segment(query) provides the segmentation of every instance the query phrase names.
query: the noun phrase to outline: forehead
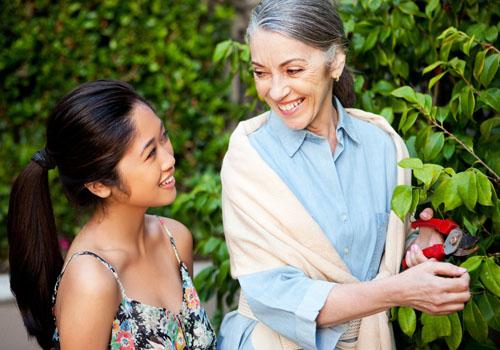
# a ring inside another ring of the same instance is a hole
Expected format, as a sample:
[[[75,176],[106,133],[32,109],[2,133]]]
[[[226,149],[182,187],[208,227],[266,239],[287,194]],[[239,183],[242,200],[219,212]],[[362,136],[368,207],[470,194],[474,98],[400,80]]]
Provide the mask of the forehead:
[[[151,108],[143,103],[138,102],[134,106],[131,112],[131,116],[132,122],[134,126],[134,143],[146,141],[158,134],[158,130],[161,126],[161,121],[151,109]]]
[[[276,62],[278,63],[287,61],[291,59],[301,59],[313,63],[324,63],[326,59],[324,52],[319,49],[309,45],[301,41],[279,33],[267,30],[257,29],[250,37],[250,48],[253,61],[263,64],[267,62]]]

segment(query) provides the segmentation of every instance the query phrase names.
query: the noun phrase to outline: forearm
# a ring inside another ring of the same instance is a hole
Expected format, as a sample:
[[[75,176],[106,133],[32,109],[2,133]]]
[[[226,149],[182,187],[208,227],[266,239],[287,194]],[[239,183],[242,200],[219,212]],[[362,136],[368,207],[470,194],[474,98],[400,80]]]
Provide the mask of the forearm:
[[[470,278],[465,269],[447,263],[427,261],[396,275],[377,280],[350,284],[337,285],[330,291],[325,304],[320,311],[316,321],[318,327],[328,327],[377,313],[393,306],[408,306],[435,315],[445,315],[463,309],[465,303],[470,299],[469,284]]]
[[[320,311],[316,321],[318,327],[329,327],[383,311],[398,303],[393,297],[401,294],[401,290],[398,288],[396,277],[383,278],[383,279],[364,282],[348,284],[337,284],[330,292],[324,306]]]

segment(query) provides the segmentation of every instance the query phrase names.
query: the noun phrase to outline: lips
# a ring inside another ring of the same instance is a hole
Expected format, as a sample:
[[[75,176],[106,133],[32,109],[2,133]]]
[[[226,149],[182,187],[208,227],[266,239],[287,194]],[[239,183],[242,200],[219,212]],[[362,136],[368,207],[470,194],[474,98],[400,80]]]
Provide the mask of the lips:
[[[160,182],[159,187],[164,188],[170,188],[174,186],[175,184],[175,179],[173,175],[169,175],[169,176],[165,178],[165,179]]]
[[[304,98],[301,98],[297,100],[292,102],[285,103],[281,103],[277,104],[278,107],[280,111],[286,114],[290,114],[294,112],[302,103],[304,100]]]

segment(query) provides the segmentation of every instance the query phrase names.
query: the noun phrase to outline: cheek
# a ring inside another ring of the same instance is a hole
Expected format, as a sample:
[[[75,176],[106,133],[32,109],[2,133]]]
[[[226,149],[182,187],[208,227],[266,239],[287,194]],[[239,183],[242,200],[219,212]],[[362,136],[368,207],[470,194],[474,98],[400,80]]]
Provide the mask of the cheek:
[[[260,98],[263,99],[266,97],[268,89],[268,85],[269,85],[266,81],[258,80],[254,80],[257,93]]]

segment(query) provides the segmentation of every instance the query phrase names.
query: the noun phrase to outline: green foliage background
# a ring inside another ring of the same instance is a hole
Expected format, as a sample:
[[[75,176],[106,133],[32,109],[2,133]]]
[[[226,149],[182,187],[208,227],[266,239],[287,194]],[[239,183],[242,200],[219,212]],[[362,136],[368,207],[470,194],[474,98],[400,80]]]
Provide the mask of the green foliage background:
[[[20,1],[4,2],[0,8],[0,178],[0,258],[7,256],[5,221],[10,183],[35,151],[44,145],[44,123],[55,101],[79,83],[98,78],[115,78],[128,81],[156,107],[157,114],[165,120],[177,154],[179,195],[172,207],[153,210],[177,218],[191,228],[196,240],[196,254],[210,258],[214,264],[194,277],[201,298],[216,297],[218,309],[214,322],[219,323],[227,305],[233,306],[238,284],[230,278],[228,254],[223,237],[220,208],[220,183],[218,173],[229,135],[238,120],[256,113],[262,106],[255,97],[247,45],[229,39],[234,10],[230,0],[211,0],[59,1]],[[500,206],[498,191],[500,164],[500,96],[498,70],[500,58],[498,39],[500,8],[495,0],[437,0],[419,1],[397,0],[340,1],[339,7],[351,43],[350,65],[354,73],[358,107],[384,115],[404,137],[413,157],[399,164],[414,170],[414,186],[397,188],[392,203],[395,212],[402,216],[424,206],[433,206],[439,217],[451,217],[467,231],[481,238],[481,250],[467,260],[454,258],[452,262],[467,266],[470,272],[473,298],[464,311],[450,316],[434,317],[406,308],[392,309],[398,345],[402,349],[493,349],[499,346],[500,318],[499,226]],[[53,200],[61,234],[73,236],[85,216],[67,205],[57,184],[57,172],[51,172]],[[230,102],[231,78],[236,75],[246,85],[246,102],[236,105]]]

